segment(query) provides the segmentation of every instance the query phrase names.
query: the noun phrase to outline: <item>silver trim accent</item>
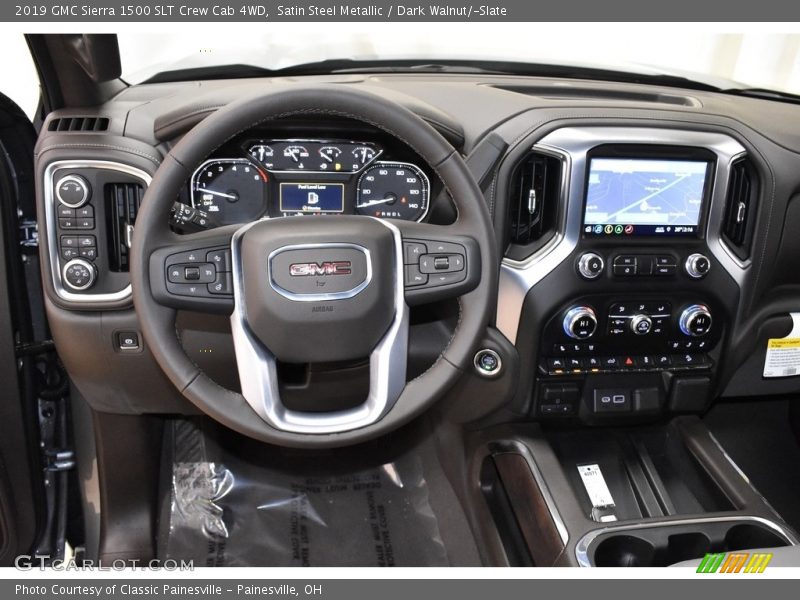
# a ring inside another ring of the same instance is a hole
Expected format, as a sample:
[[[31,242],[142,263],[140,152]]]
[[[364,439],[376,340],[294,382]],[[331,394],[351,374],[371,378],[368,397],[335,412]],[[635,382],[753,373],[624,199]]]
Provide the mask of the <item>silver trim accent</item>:
[[[361,183],[368,170],[379,166],[380,165],[408,167],[412,168],[422,178],[424,195],[424,210],[422,215],[414,221],[421,222],[427,217],[430,207],[430,195],[431,191],[429,179],[421,167],[412,163],[397,161],[374,161],[369,165],[369,169],[364,169],[358,179],[356,190],[356,195],[353,214],[361,216],[371,216],[359,213],[358,203],[361,192]]]
[[[56,207],[56,199],[54,191],[54,179],[57,172],[62,170],[77,169],[103,169],[120,172],[134,177],[142,181],[147,188],[152,180],[151,175],[140,169],[118,162],[99,160],[63,160],[50,163],[45,169],[43,190],[46,228],[52,283],[58,297],[63,300],[78,303],[116,302],[128,300],[131,296],[131,284],[116,292],[102,293],[74,293],[69,291],[64,287],[61,269],[61,260],[59,252]]]
[[[473,364],[478,374],[483,377],[490,378],[494,378],[500,375],[502,371],[503,365],[502,359],[498,353],[492,349],[488,348],[484,348],[476,352],[473,359]],[[493,356],[497,361],[497,367],[492,371],[487,371],[480,366],[479,358],[485,354]]]
[[[592,252],[587,252],[582,254],[577,263],[577,270],[582,277],[587,280],[594,280],[601,276],[605,269],[605,263],[603,258],[599,254]],[[601,267],[599,271],[595,273],[589,270],[588,263],[595,259],[600,260]]]
[[[90,188],[88,182],[83,177],[72,174],[63,177],[58,180],[55,185],[55,193],[57,201],[67,207],[75,209],[83,206],[90,199]],[[75,181],[83,190],[83,198],[78,203],[72,204],[68,203],[61,197],[60,192],[61,185],[68,181]]]
[[[652,319],[648,315],[644,314],[638,314],[631,317],[629,325],[631,330],[634,334],[638,336],[645,335],[649,334],[652,328]],[[647,330],[639,332],[638,325],[643,322],[647,324]]]
[[[569,540],[569,532],[559,512],[555,502],[546,484],[543,476],[529,448],[522,442],[515,440],[502,440],[491,442],[489,446],[490,453],[516,453],[521,455],[527,462],[535,481],[539,488],[546,505],[564,546],[566,546]]]
[[[269,254],[268,259],[268,275],[270,286],[279,294],[292,301],[305,302],[328,301],[348,299],[357,295],[367,287],[372,280],[373,272],[371,254],[369,250],[360,245],[348,243],[324,243],[320,244],[299,244],[280,247]],[[339,292],[310,294],[302,294],[289,291],[278,285],[273,278],[272,259],[285,251],[316,249],[318,248],[348,248],[358,250],[366,256],[367,266],[367,271],[365,279],[352,289]]]
[[[408,344],[409,312],[404,295],[402,238],[399,230],[393,224],[375,219],[392,232],[395,243],[395,279],[394,318],[387,332],[370,355],[370,388],[366,401],[353,409],[326,413],[306,413],[286,409],[280,399],[275,358],[254,335],[247,324],[247,317],[243,301],[244,285],[240,253],[241,238],[255,222],[244,225],[234,233],[231,244],[232,252],[234,309],[231,318],[232,334],[243,396],[259,417],[278,430],[295,433],[310,434],[340,433],[368,426],[380,420],[394,405],[405,387]]]
[[[569,256],[577,246],[581,236],[582,210],[584,198],[587,153],[594,147],[605,144],[651,144],[701,147],[713,152],[717,156],[713,187],[707,214],[705,237],[709,250],[740,286],[750,262],[742,262],[721,241],[722,215],[724,211],[731,164],[745,154],[745,149],[739,142],[725,134],[706,132],[639,127],[592,127],[566,127],[553,131],[532,146],[531,150],[562,159],[562,179],[559,201],[561,212],[557,233],[544,247],[523,261],[517,261],[506,257],[502,260],[499,283],[497,327],[512,343],[516,342],[524,300],[530,290]]]
[[[798,545],[798,540],[779,524],[764,517],[749,516],[729,516],[688,518],[665,521],[645,521],[629,524],[614,525],[593,530],[585,534],[577,543],[575,549],[575,555],[580,567],[594,567],[589,559],[588,553],[592,542],[598,537],[606,533],[620,532],[658,527],[666,527],[678,525],[688,525],[727,521],[736,522],[757,522],[768,527],[783,537],[792,546]]]
[[[97,276],[97,270],[94,264],[84,259],[78,258],[74,258],[64,264],[61,270],[65,285],[76,291],[81,291],[90,288],[95,283]],[[84,286],[75,286],[69,282],[66,276],[66,270],[74,264],[78,264],[82,265],[91,273],[88,281]]]
[[[706,256],[700,253],[692,253],[687,259],[684,266],[686,273],[691,277],[695,279],[702,279],[711,271],[711,263]],[[696,267],[696,263],[701,259],[705,259],[708,263],[708,270],[704,273],[699,272]]]

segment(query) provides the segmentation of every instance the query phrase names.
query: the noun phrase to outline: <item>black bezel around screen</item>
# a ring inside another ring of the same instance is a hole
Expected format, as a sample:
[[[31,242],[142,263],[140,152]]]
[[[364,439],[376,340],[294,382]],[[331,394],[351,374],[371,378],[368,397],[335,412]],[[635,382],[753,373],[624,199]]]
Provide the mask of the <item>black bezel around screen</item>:
[[[615,145],[598,147],[587,153],[587,160],[582,208],[581,229],[583,238],[616,240],[628,238],[695,238],[702,237],[705,229],[706,215],[714,179],[715,155],[710,151],[700,148],[664,146]],[[615,221],[608,223],[587,222],[587,210],[589,198],[589,185],[593,161],[605,160],[633,161],[686,162],[704,165],[704,179],[700,205],[695,223],[678,225],[662,223],[623,222]]]

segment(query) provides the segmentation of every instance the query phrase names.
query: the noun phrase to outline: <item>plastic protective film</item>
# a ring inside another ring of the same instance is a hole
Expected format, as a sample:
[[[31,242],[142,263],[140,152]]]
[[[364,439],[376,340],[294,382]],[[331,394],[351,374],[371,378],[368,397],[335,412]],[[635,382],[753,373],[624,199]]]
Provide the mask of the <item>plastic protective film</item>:
[[[435,516],[428,501],[428,488],[423,475],[421,460],[414,456],[405,456],[397,461],[360,471],[327,473],[305,460],[301,469],[295,464],[264,464],[260,461],[243,461],[221,451],[191,423],[177,421],[174,425],[171,494],[167,529],[162,528],[161,552],[166,558],[192,560],[196,566],[443,566],[449,563]]]

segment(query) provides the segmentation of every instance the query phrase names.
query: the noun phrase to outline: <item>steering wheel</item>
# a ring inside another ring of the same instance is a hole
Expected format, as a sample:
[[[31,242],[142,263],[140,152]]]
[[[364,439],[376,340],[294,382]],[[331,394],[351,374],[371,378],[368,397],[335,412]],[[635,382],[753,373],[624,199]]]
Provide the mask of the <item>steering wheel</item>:
[[[333,447],[359,443],[382,435],[408,422],[433,404],[472,363],[472,357],[492,315],[497,283],[497,258],[492,224],[481,193],[460,156],[432,127],[404,107],[369,92],[331,85],[294,87],[241,99],[220,109],[190,130],[164,159],[145,194],[132,238],[131,273],[134,305],[145,340],[158,363],[177,389],[202,412],[242,434],[276,445],[300,447]],[[347,118],[381,129],[411,147],[438,175],[458,208],[456,221],[446,226],[344,215],[266,219],[184,235],[175,234],[169,227],[170,208],[193,171],[215,149],[249,128],[287,117]],[[309,413],[288,408],[281,400],[277,362],[306,363],[368,359],[370,380],[368,396],[358,407]],[[175,331],[176,309],[229,314],[242,393],[220,387],[188,358]],[[458,297],[459,318],[448,346],[426,372],[406,382],[410,306]]]

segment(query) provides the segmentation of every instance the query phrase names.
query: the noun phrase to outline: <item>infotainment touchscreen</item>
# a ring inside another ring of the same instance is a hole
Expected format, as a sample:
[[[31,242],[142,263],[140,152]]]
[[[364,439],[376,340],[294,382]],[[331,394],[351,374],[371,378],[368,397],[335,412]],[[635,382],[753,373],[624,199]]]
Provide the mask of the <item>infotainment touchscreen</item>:
[[[657,235],[696,235],[701,221],[703,202],[706,194],[710,163],[706,161],[669,159],[607,158],[594,157],[590,159],[583,225],[584,234],[596,236]]]

